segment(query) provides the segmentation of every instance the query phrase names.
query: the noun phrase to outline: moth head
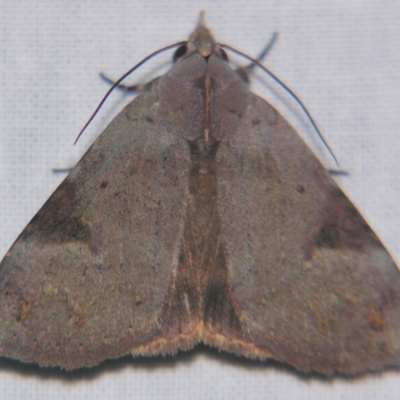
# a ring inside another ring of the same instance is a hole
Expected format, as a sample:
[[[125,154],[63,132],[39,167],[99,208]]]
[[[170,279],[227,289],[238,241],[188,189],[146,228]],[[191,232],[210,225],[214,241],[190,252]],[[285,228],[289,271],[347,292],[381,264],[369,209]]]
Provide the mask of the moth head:
[[[211,55],[215,55],[226,60],[228,59],[226,54],[215,40],[211,32],[205,24],[204,19],[204,12],[201,12],[199,16],[198,23],[195,29],[189,37],[189,39],[186,45],[181,46],[176,50],[173,58],[174,62],[184,58],[194,53],[197,53],[206,59],[208,59]]]

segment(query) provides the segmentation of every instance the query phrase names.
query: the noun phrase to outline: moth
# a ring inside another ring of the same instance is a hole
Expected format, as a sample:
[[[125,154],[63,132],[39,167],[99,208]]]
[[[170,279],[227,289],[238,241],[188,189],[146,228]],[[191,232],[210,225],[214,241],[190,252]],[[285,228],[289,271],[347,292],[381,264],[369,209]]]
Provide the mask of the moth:
[[[173,354],[193,347],[200,342],[237,355],[263,360],[272,358],[292,365],[300,370],[330,374],[336,372],[350,374],[400,365],[400,272],[377,237],[294,130],[270,104],[249,91],[248,86],[229,65],[224,53],[201,18],[197,27],[177,53],[179,57],[169,72],[155,81],[114,119],[19,236],[0,264],[0,355],[46,366],[59,366],[66,369],[93,366],[108,358],[116,358],[126,354],[141,355]]]

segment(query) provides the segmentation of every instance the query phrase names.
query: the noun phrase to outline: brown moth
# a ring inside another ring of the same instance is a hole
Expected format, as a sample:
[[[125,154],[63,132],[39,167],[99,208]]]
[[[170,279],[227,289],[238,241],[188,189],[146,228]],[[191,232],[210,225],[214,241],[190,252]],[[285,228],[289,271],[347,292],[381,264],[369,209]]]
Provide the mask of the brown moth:
[[[247,86],[225,60],[220,47],[201,20],[185,46],[185,52],[168,73],[153,83],[150,89],[131,102],[112,122],[28,225],[11,248],[0,265],[0,355],[68,369],[95,365],[107,358],[115,358],[130,353],[134,355],[171,354],[191,348],[199,342],[251,358],[264,359],[272,358],[290,364],[303,371],[354,373],[400,365],[400,273],[380,241],[299,136],[271,105],[249,91]]]

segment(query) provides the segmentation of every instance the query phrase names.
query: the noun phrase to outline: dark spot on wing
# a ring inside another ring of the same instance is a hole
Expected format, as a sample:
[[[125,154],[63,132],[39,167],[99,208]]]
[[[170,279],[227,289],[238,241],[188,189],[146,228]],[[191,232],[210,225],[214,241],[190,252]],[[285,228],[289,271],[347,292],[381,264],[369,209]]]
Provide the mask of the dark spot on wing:
[[[321,215],[322,222],[318,231],[315,237],[315,245],[319,247],[334,248],[348,248],[357,251],[361,251],[366,247],[370,246],[377,247],[382,247],[381,243],[374,233],[357,210],[341,191],[336,188],[331,188],[326,203],[326,207],[322,210]]]
[[[301,194],[305,192],[304,186],[300,185],[298,185],[296,189],[300,194],[301,192]]]
[[[71,181],[67,178],[58,188],[34,217],[21,235],[22,239],[29,241],[31,237],[46,243],[54,243],[58,244],[77,241],[84,242],[90,242],[90,229],[82,215],[83,209],[77,203],[77,195],[76,197],[77,184]]]
[[[335,248],[340,247],[340,235],[339,231],[336,226],[336,225],[327,223],[323,226],[322,226],[315,239],[315,241],[316,245],[320,247]]]

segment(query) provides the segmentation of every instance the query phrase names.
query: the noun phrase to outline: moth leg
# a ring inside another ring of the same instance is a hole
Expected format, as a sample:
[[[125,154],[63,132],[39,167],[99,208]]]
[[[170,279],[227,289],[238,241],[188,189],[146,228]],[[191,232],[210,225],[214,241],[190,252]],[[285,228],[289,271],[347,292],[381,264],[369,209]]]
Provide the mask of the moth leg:
[[[149,91],[154,84],[159,78],[157,77],[146,83],[145,84],[131,85],[117,84],[116,88],[120,89],[126,92],[136,93],[141,92]],[[116,82],[109,78],[104,74],[100,72],[100,76],[103,80],[113,86]]]
[[[245,67],[240,67],[235,70],[235,71],[244,82],[248,84],[250,80],[249,76],[251,72],[256,65],[255,63],[251,63]],[[272,36],[269,42],[261,52],[257,58],[255,59],[259,62],[261,62],[267,55],[270,51],[274,45],[278,37],[278,33],[275,32]]]
[[[335,176],[349,176],[349,174],[346,170],[338,169],[327,169],[327,171],[330,175]]]

